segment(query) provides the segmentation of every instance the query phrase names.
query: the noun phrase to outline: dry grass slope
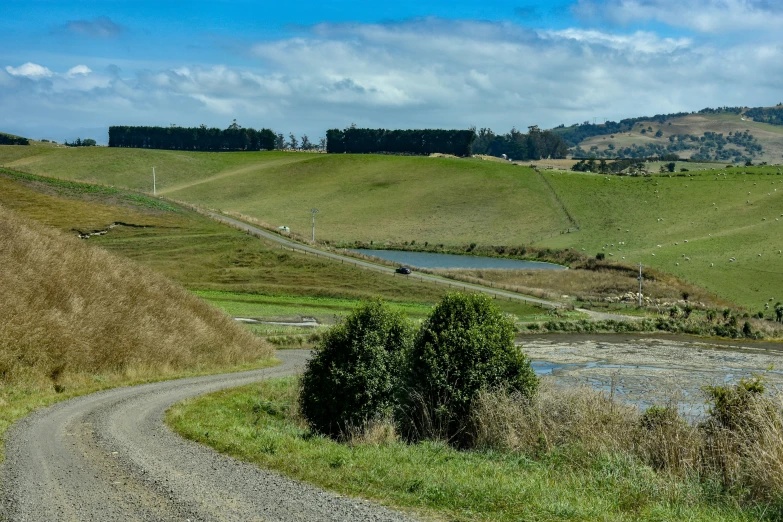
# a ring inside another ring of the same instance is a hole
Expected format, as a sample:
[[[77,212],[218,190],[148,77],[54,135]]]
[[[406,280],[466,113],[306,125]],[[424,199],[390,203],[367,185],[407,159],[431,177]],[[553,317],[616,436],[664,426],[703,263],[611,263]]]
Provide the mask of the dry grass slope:
[[[126,378],[158,377],[185,369],[207,369],[212,367],[235,365],[270,357],[272,349],[232,322],[230,318],[160,275],[100,249],[87,246],[75,238],[28,220],[0,206],[0,289],[0,387],[16,385],[68,387],[96,374]]]

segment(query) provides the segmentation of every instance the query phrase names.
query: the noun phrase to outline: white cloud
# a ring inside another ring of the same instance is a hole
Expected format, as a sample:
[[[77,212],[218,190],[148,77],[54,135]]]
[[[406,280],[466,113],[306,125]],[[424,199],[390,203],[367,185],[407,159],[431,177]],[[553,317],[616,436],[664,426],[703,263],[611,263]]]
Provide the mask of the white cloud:
[[[770,32],[777,31],[783,21],[783,3],[775,0],[605,0],[579,0],[573,9],[576,14],[587,19],[599,19],[619,24],[628,24],[640,21],[655,21],[677,27],[686,27],[700,32],[711,33],[742,31],[750,29],[764,30]]]
[[[53,75],[52,71],[45,67],[34,63],[28,62],[18,67],[6,66],[5,70],[13,76],[35,79],[50,77]]]
[[[36,63],[0,70],[0,111],[6,120],[40,125],[77,120],[90,127],[126,124],[228,125],[234,117],[243,125],[322,136],[327,128],[356,124],[378,127],[445,127],[490,126],[499,131],[536,124],[546,127],[598,118],[618,119],[649,114],[697,110],[706,106],[770,104],[780,101],[779,86],[783,80],[781,38],[768,34],[764,44],[749,42],[706,43],[688,38],[664,38],[651,31],[599,31],[574,28],[556,31],[534,31],[514,24],[424,19],[392,24],[320,24],[297,37],[257,43],[251,50],[255,61],[248,67],[206,66],[191,63],[121,74],[114,68],[101,72],[81,63],[61,74]]]
[[[93,72],[91,69],[85,65],[78,65],[68,70],[65,76],[72,77],[79,75],[87,75]]]

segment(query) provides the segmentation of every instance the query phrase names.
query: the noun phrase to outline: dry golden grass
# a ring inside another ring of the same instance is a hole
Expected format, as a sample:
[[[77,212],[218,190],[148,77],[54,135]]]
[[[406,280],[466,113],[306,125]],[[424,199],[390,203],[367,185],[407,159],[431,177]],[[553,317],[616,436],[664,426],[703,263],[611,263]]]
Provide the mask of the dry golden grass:
[[[539,391],[530,401],[518,395],[485,391],[480,394],[473,415],[473,424],[475,431],[475,442],[477,446],[534,454],[565,445],[578,444],[589,452],[612,452],[627,449],[632,443],[633,429],[638,422],[639,414],[636,408],[615,400],[610,396],[596,391],[588,386],[567,388],[555,386],[550,380],[543,380]]]
[[[0,289],[0,385],[27,385],[66,388],[96,374],[128,378],[161,377],[170,372],[235,365],[271,357],[272,348],[234,323],[230,318],[156,273],[27,219],[0,206]]]
[[[724,388],[734,404],[740,404],[727,413],[709,415],[700,423],[690,423],[678,414],[676,401],[640,412],[636,407],[621,403],[608,394],[588,387],[558,387],[544,380],[539,393],[532,399],[490,391],[482,392],[473,411],[471,423],[477,447],[535,455],[558,448],[579,447],[587,456],[604,453],[623,454],[637,458],[660,473],[683,477],[689,476],[716,482],[739,497],[764,502],[774,502],[783,498],[783,398],[779,393],[766,395],[745,393],[741,385]]]

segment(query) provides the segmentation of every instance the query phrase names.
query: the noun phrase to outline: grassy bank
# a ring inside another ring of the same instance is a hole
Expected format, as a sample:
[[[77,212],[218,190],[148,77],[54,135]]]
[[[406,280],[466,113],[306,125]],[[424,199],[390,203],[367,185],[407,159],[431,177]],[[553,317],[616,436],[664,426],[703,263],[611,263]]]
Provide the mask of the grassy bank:
[[[577,446],[547,451],[544,446],[538,455],[500,451],[458,451],[440,443],[428,442],[411,445],[380,435],[345,445],[311,434],[299,421],[295,410],[296,384],[295,379],[282,379],[213,394],[175,406],[168,413],[168,422],[182,435],[237,457],[340,493],[373,499],[389,506],[413,510],[442,519],[459,521],[564,520],[687,520],[691,521],[756,520],[763,518],[764,506],[741,507],[729,496],[698,481],[659,474],[630,455],[619,452],[591,452]]]

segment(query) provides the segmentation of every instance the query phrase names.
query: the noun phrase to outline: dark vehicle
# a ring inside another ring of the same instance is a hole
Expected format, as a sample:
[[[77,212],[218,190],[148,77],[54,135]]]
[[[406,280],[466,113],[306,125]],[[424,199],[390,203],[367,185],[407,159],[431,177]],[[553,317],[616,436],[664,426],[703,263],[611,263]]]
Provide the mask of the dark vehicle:
[[[401,266],[394,271],[397,273],[407,275],[412,273],[410,272],[412,272],[410,268],[405,266]]]

